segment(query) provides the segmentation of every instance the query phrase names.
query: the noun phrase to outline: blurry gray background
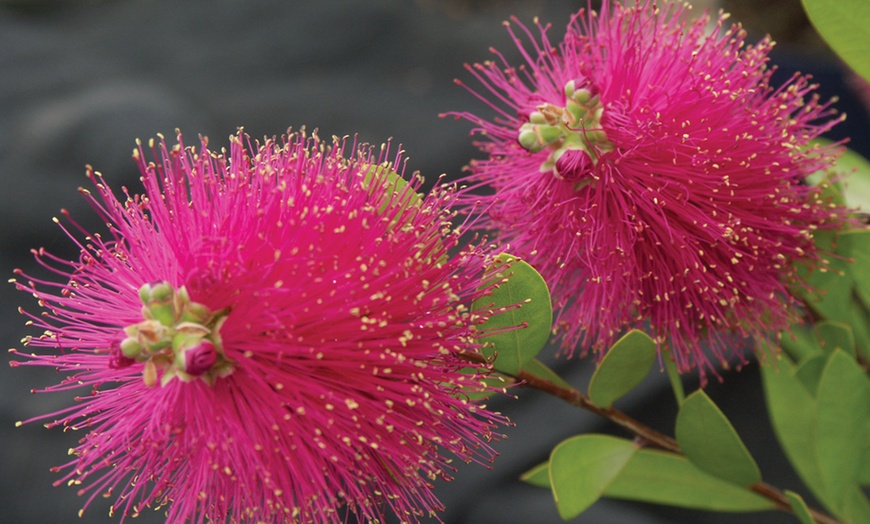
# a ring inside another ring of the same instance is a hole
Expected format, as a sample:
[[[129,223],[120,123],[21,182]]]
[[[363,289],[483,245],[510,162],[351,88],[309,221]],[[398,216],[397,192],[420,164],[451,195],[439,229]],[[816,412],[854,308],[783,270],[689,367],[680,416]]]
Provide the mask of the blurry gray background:
[[[488,60],[490,45],[515,58],[516,52],[500,22],[515,14],[528,23],[535,15],[552,22],[554,39],[562,36],[568,17],[586,1],[411,0],[225,1],[188,0],[0,2],[0,274],[10,278],[15,267],[38,275],[28,249],[43,247],[60,256],[75,258],[74,246],[50,220],[64,207],[86,228],[98,227],[96,218],[75,190],[86,181],[84,164],[94,165],[116,189],[125,184],[138,192],[138,170],[130,158],[135,139],[164,134],[171,139],[179,127],[190,145],[200,133],[218,150],[241,125],[253,138],[284,133],[289,126],[319,128],[322,136],[359,134],[361,140],[378,144],[391,138],[406,148],[410,170],[419,170],[432,181],[443,172],[454,179],[475,152],[467,136],[470,125],[436,116],[452,109],[485,113],[485,107],[452,82],[456,76],[468,80],[462,63]],[[590,415],[533,391],[515,390],[518,399],[503,398],[490,403],[517,423],[496,447],[502,454],[490,468],[459,465],[455,482],[439,484],[437,490],[448,510],[441,516],[446,523],[561,522],[549,492],[518,482],[519,474],[547,458],[551,446],[573,434],[590,431],[620,432]],[[29,390],[60,380],[50,369],[11,368],[0,364],[0,523],[74,522],[82,502],[71,487],[52,487],[51,466],[61,464],[81,434],[44,429],[39,422],[15,429],[14,422],[59,409],[71,403],[72,394],[30,395]],[[839,94],[850,118],[838,133],[862,137],[868,128],[865,115],[843,85],[840,70],[802,19],[797,0],[780,2],[775,17],[753,10],[751,1],[729,3],[749,26],[754,41],[758,30],[779,31],[777,57],[786,78],[793,63],[816,75],[826,95]],[[709,387],[759,460],[766,480],[783,488],[803,490],[772,441],[755,370],[751,366]],[[761,523],[794,521],[785,514],[718,515],[603,499],[577,521],[597,523]],[[656,374],[617,406],[665,432],[672,433],[675,407],[665,378]],[[16,306],[33,302],[6,284],[0,288],[0,333],[4,348],[17,347],[26,331]],[[553,361],[551,348],[546,355],[575,385],[585,387],[591,367],[581,360]],[[98,498],[85,513],[82,522],[115,522],[107,516],[109,502]],[[161,522],[162,513],[146,512],[139,522]]]

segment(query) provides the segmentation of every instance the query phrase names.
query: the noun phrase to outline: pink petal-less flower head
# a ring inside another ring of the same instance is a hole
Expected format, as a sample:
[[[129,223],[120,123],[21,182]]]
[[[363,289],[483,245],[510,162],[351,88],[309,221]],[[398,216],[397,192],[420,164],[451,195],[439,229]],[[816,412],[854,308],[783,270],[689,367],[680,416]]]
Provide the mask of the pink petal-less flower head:
[[[81,191],[109,226],[105,234],[90,234],[71,221],[70,238],[82,237],[80,259],[67,262],[39,249],[36,260],[64,278],[60,284],[23,275],[16,287],[36,296],[46,311],[28,316],[45,333],[26,342],[35,351],[12,363],[54,367],[68,377],[45,391],[83,390],[74,406],[37,419],[85,432],[58,482],[80,485],[87,506],[96,496],[109,496],[122,519],[165,505],[168,522],[312,522],[377,521],[390,512],[409,522],[442,509],[432,490],[432,480],[451,476],[451,455],[466,461],[489,462],[494,427],[506,419],[467,399],[467,392],[482,390],[486,367],[466,360],[479,349],[473,326],[482,320],[467,305],[488,291],[479,284],[493,253],[471,245],[457,251],[460,231],[451,226],[453,191],[438,185],[425,199],[417,195],[420,181],[402,182],[402,156],[337,139],[330,145],[302,132],[257,144],[241,134],[232,136],[228,153],[209,152],[205,139],[197,149],[152,142],[152,163],[141,146],[134,152],[146,191],[119,202],[98,173],[88,170],[97,192]]]
[[[820,190],[805,183],[808,175],[831,166],[841,148],[813,146],[809,143],[840,120],[827,103],[821,103],[808,77],[797,75],[780,88],[771,87],[767,56],[773,44],[768,37],[756,45],[744,45],[745,32],[722,15],[711,32],[707,15],[692,22],[685,4],[640,0],[624,5],[605,1],[600,13],[584,9],[574,16],[560,45],[551,44],[547,26],[536,23],[537,35],[522,23],[506,24],[525,62],[517,67],[496,51],[497,60],[467,67],[486,90],[469,89],[497,114],[492,120],[469,113],[452,113],[473,122],[484,157],[471,163],[462,200],[471,212],[484,214],[479,226],[499,231],[499,238],[538,269],[551,285],[557,314],[556,330],[567,353],[579,345],[600,353],[628,328],[651,329],[659,342],[669,344],[679,370],[699,369],[702,377],[718,363],[727,366],[740,339],[782,330],[796,319],[790,289],[800,284],[793,261],[819,261],[812,239],[813,230],[841,227],[848,213],[821,200]],[[481,196],[476,190],[487,186],[495,190]]]

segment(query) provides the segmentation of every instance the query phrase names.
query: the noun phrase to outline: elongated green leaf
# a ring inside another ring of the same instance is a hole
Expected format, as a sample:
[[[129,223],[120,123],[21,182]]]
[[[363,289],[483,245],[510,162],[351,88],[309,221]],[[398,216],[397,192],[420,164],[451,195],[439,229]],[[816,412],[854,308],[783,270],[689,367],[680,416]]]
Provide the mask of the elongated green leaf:
[[[698,468],[714,476],[743,487],[751,486],[761,481],[761,473],[756,463],[729,421],[702,389],[689,395],[680,407],[676,423],[676,437],[684,454]]]
[[[657,354],[655,342],[646,334],[638,330],[632,330],[617,341],[610,349],[599,364],[591,380],[589,387],[589,395],[592,402],[602,407],[610,407],[612,403],[630,391],[639,384],[649,372],[653,365]]]
[[[804,7],[810,20],[819,33],[837,54],[857,72],[866,79],[870,79],[870,27],[867,23],[870,18],[870,4],[865,0],[803,0]]]
[[[422,198],[399,173],[393,170],[393,166],[388,163],[380,165],[370,167],[363,178],[363,184],[370,187],[370,194],[377,191],[382,193],[383,197],[378,210],[381,215],[389,209],[394,218],[394,222],[399,220],[408,208],[421,208],[423,202]],[[408,214],[402,221],[402,225],[410,221],[412,215]]]
[[[855,523],[870,523],[870,502],[860,489],[856,485],[850,492],[847,499],[844,514],[849,521]]]
[[[815,330],[809,326],[793,326],[790,332],[783,332],[780,344],[782,349],[785,350],[794,362],[799,362],[811,357],[825,355],[820,346]]]
[[[854,280],[857,293],[865,305],[870,305],[870,228],[845,232],[837,238],[837,252],[843,256],[853,259],[854,263],[848,265],[848,270]]]
[[[537,359],[534,358],[524,363],[523,370],[531,374],[549,381],[563,388],[569,388],[573,387],[563,379],[555,372]]]
[[[859,208],[865,212],[870,211],[870,162],[862,156],[854,151],[847,148],[844,153],[837,162],[836,169],[841,173],[848,173],[849,175],[843,184],[843,193],[846,205],[853,208]]]
[[[468,367],[460,370],[461,373],[479,375],[479,385],[470,386],[461,388],[460,395],[470,400],[480,400],[488,398],[496,394],[499,390],[503,391],[509,384],[508,379],[503,375],[497,373],[493,373],[485,376],[481,375],[481,370],[473,367]]]
[[[587,434],[573,437],[562,442],[553,449],[550,459],[550,483],[560,516],[566,520],[575,517],[584,511],[597,500],[638,449],[632,441],[605,435]]]
[[[850,323],[856,343],[856,353],[860,354],[865,360],[870,360],[870,326],[867,321],[870,316],[870,307],[861,300],[856,298],[852,300],[850,311]]]
[[[828,355],[836,349],[840,349],[853,356],[855,355],[855,341],[851,327],[845,323],[828,320],[820,322],[816,324],[816,332],[822,347]]]
[[[684,457],[671,453],[648,449],[641,449],[634,454],[625,466],[604,492],[604,496],[608,497],[713,511],[732,512],[758,511],[775,509],[775,505],[767,499],[749,490],[712,476],[700,470]]]
[[[540,464],[529,470],[521,475],[520,480],[537,487],[541,487],[550,488],[551,486],[550,482],[549,461]]]
[[[782,448],[795,470],[817,499],[824,500],[826,491],[822,482],[815,440],[816,412],[816,399],[795,375],[795,367],[791,360],[784,356],[774,365],[761,367],[766,402],[773,429]]]
[[[858,153],[848,148],[843,148],[843,153],[832,167],[825,171],[818,172],[808,177],[807,181],[813,185],[825,182],[830,183],[832,177],[838,180],[835,184],[840,195],[840,199],[834,199],[838,203],[851,208],[856,208],[866,212],[870,210],[870,161]],[[811,148],[817,145],[823,147],[832,145],[833,141],[822,138],[817,138],[810,141]],[[840,179],[846,174],[845,180]]]
[[[671,354],[671,350],[662,351],[662,358],[668,378],[678,406],[684,402],[686,397],[681,375],[677,369],[676,364]]]
[[[858,485],[866,487],[870,486],[870,442],[868,442],[865,449],[859,470],[857,479]]]
[[[816,522],[802,497],[798,494],[792,491],[786,490],[785,494],[789,501],[792,511],[801,524],[816,524]]]
[[[853,358],[838,349],[831,356],[819,382],[816,421],[816,440],[821,474],[832,510],[841,515],[857,484],[864,455],[870,435],[867,422],[870,417],[870,380]]]
[[[362,184],[368,188],[369,195],[379,198],[378,214],[389,221],[390,230],[401,230],[410,226],[413,221],[423,210],[423,197],[415,191],[413,186],[396,171],[391,163],[385,162],[381,164],[370,166],[363,177]],[[443,240],[438,232],[432,232],[428,238],[420,238],[421,258],[444,264],[447,260],[447,253],[444,247]]]
[[[480,298],[472,304],[472,311],[493,311],[497,313],[490,317],[481,328],[481,341],[486,344],[484,351],[487,356],[496,355],[494,366],[496,370],[513,375],[538,354],[548,341],[552,322],[552,306],[548,287],[538,272],[527,263],[507,254],[501,254],[484,277],[484,286],[494,282],[498,283],[489,295]]]
[[[855,285],[850,269],[851,263],[838,257],[826,257],[827,264],[819,267],[809,273],[805,267],[799,270],[806,280],[815,290],[806,295],[807,303],[821,318],[843,322],[848,322],[850,318],[851,300]],[[814,236],[816,245],[822,252],[834,252],[836,244],[833,233],[826,231],[817,231]]]
[[[807,389],[811,395],[816,396],[818,389],[818,384],[828,360],[827,356],[823,355],[809,356],[801,362],[795,371],[795,377],[799,379]]]

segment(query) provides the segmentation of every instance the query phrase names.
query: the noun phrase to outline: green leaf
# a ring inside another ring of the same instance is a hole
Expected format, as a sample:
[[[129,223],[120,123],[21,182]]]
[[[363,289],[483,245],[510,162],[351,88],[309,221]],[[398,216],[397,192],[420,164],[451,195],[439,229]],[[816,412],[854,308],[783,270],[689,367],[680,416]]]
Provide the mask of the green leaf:
[[[703,390],[698,390],[687,397],[680,407],[676,423],[676,437],[682,451],[691,462],[700,469],[710,474],[739,486],[748,487],[761,481],[761,473],[756,463],[729,421]]]
[[[870,486],[870,441],[865,448],[856,480],[859,485],[864,486]]]
[[[855,523],[870,523],[870,502],[857,486],[849,492],[844,513],[849,521]]]
[[[513,376],[539,353],[548,341],[552,324],[552,308],[549,290],[545,282],[538,272],[527,263],[511,255],[500,254],[484,276],[484,287],[496,284],[487,295],[476,300],[472,305],[472,311],[492,314],[480,329],[481,333],[480,341],[485,343],[484,354],[490,357],[495,355],[494,369]]]
[[[569,389],[573,387],[564,380],[555,372],[537,359],[532,358],[523,365],[523,370],[531,374],[540,378],[545,379],[563,388]]]
[[[707,474],[697,468],[686,458],[676,454],[652,449],[641,449],[635,453],[617,476],[605,490],[604,496],[621,499],[631,500],[712,511],[731,512],[759,511],[775,509],[773,502],[751,491]]]
[[[371,194],[378,190],[384,195],[378,210],[379,215],[388,211],[393,215],[393,223],[402,220],[402,226],[411,220],[413,215],[410,213],[402,218],[405,211],[413,207],[418,209],[422,207],[423,199],[400,174],[393,170],[392,164],[386,163],[376,166],[371,166],[364,176],[363,184],[370,187]]]
[[[854,263],[848,264],[847,269],[853,278],[858,295],[866,306],[870,306],[870,228],[843,232],[837,239],[837,252],[841,255],[853,259]]]
[[[537,487],[550,488],[551,486],[550,482],[549,461],[546,461],[532,468],[521,475],[520,480]]]
[[[816,399],[795,375],[795,365],[784,355],[776,364],[767,366],[761,366],[761,371],[769,417],[780,445],[797,473],[818,500],[825,500],[825,490],[822,482],[815,440],[816,410]]]
[[[570,438],[557,445],[551,453],[549,473],[552,490],[560,516],[565,520],[575,517],[584,511],[597,500],[638,449],[632,441],[605,435],[587,434]]]
[[[855,353],[855,341],[851,327],[845,323],[827,320],[817,323],[815,328],[817,336],[826,354],[829,354],[836,349],[841,349],[854,357]]]
[[[818,388],[816,430],[816,449],[819,459],[821,477],[825,484],[828,498],[824,500],[832,506],[832,510],[842,515],[852,491],[856,488],[864,455],[870,435],[867,421],[870,416],[870,380],[853,358],[838,349],[831,355],[820,380]]]
[[[843,155],[837,160],[835,169],[841,173],[846,173],[850,176],[843,182],[843,195],[845,198],[845,202],[848,207],[859,208],[865,212],[870,211],[870,162],[861,155],[850,149],[846,148]]]
[[[809,326],[799,326],[793,326],[789,332],[782,333],[780,345],[794,361],[802,361],[811,357],[825,355],[819,344],[818,338],[814,329]]]
[[[834,194],[834,200],[837,204],[852,208],[859,208],[865,212],[870,211],[870,161],[851,149],[835,146],[840,148],[843,152],[833,165],[823,171],[816,172],[808,177],[807,181],[812,185],[827,183]],[[822,138],[817,138],[810,141],[809,152],[818,147],[831,147],[835,142]]]
[[[816,524],[816,522],[802,497],[798,494],[792,491],[786,490],[784,495],[788,498],[792,511],[801,524]]]
[[[806,294],[807,304],[819,315],[823,318],[842,322],[848,322],[850,318],[851,301],[855,283],[850,270],[851,263],[838,257],[825,257],[826,263],[809,272],[804,266],[800,268],[799,273],[815,291]],[[834,252],[836,247],[834,233],[820,230],[815,233],[815,242],[821,252]]]
[[[795,371],[795,376],[800,380],[810,393],[811,395],[816,396],[818,389],[818,385],[824,369],[827,363],[828,359],[825,355],[818,355],[807,358],[799,365]]]
[[[849,66],[866,79],[870,79],[870,26],[866,23],[870,18],[870,3],[865,0],[803,0],[805,10],[811,22],[822,37],[830,46]]]
[[[856,298],[852,300],[850,311],[850,323],[856,343],[856,352],[860,354],[864,360],[870,360],[870,326],[867,321],[870,316],[870,309],[860,300]]]
[[[480,386],[463,386],[460,390],[459,395],[463,398],[467,398],[468,400],[477,401],[489,398],[500,390],[504,390],[509,384],[507,379],[502,375],[497,373],[493,373],[486,375],[482,374],[481,368],[471,367],[461,368],[460,373],[475,375],[479,375]]]
[[[589,387],[589,395],[592,402],[599,406],[607,408],[615,401],[640,384],[653,366],[657,354],[655,342],[646,334],[638,330],[632,330],[617,341],[610,349],[599,364],[591,380]]]
[[[662,358],[668,378],[678,406],[684,402],[686,397],[685,393],[685,389],[683,385],[681,376],[678,371],[670,349],[662,352]]]

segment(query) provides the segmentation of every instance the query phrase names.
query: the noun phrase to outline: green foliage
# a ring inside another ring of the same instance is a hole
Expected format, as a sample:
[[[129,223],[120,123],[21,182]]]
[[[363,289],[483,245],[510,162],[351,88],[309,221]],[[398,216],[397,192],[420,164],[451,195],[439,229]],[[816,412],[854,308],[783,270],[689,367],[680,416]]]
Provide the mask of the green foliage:
[[[809,18],[819,33],[831,47],[844,60],[858,73],[866,79],[870,79],[870,26],[866,23],[870,18],[870,4],[865,0],[803,0],[805,10]]]
[[[780,343],[781,348],[786,351],[793,361],[799,361],[806,357],[816,355],[819,347],[817,332],[811,326],[803,325],[792,326],[791,332],[783,333]]]
[[[823,349],[829,354],[837,349],[843,350],[848,353],[853,357],[855,356],[855,339],[850,325],[845,323],[832,321],[821,321],[816,324],[815,328],[818,339]]]
[[[862,156],[852,150],[847,148],[844,153],[838,160],[836,166],[836,170],[840,173],[849,175],[842,184],[843,197],[846,205],[852,208],[859,208],[866,212],[870,211],[870,162]]]
[[[870,228],[839,232],[817,231],[816,242],[827,260],[817,270],[801,272],[814,291],[803,296],[815,319],[783,335],[782,346],[786,351],[778,361],[762,367],[766,401],[772,425],[783,450],[813,495],[834,515],[845,522],[870,523],[870,503],[860,487],[870,485],[870,378],[858,361],[870,352]],[[669,373],[680,408],[674,432],[683,454],[651,449],[639,449],[631,441],[600,435],[581,435],[562,442],[553,451],[550,460],[526,472],[521,480],[536,486],[552,488],[562,518],[577,516],[602,496],[713,511],[755,511],[776,509],[774,502],[750,489],[761,482],[761,471],[729,421],[702,390],[685,397],[678,374]],[[640,331],[632,331],[615,344],[602,359],[587,389],[592,403],[607,408],[641,382],[655,361],[656,344]],[[844,197],[849,204],[870,208],[870,163],[848,152],[838,168],[850,162],[859,167]],[[797,519],[804,524],[813,523],[812,513],[798,493],[784,492]],[[528,370],[555,382],[558,377],[535,360],[529,360]],[[839,182],[825,189],[837,203],[844,200]]]
[[[537,487],[550,488],[549,461],[546,461],[534,467],[521,475],[520,480]]]
[[[662,352],[662,358],[668,378],[678,406],[684,402],[686,397],[681,375],[677,369],[676,363],[672,357],[670,349]]]
[[[535,376],[549,381],[562,388],[570,389],[571,385],[566,382],[557,374],[554,371],[538,360],[534,358],[524,363],[523,370]]]
[[[820,318],[845,324],[851,328],[857,351],[866,359],[870,359],[870,260],[870,228],[862,227],[838,232],[820,231],[815,233],[815,243],[824,257],[823,265],[811,272],[801,267],[801,273],[815,290],[808,293],[798,289],[798,294],[804,296],[808,305]],[[815,183],[827,183],[825,192],[835,202],[870,212],[870,162],[853,151],[847,149],[830,172],[814,174],[811,178]],[[796,347],[786,340],[782,347],[799,359],[800,355],[793,352]],[[842,182],[830,183],[831,177],[838,177],[848,175]],[[813,141],[823,145],[831,143],[821,138]],[[829,339],[824,334],[821,339]]]
[[[761,473],[756,463],[729,421],[703,390],[699,390],[688,396],[680,407],[676,423],[676,437],[684,454],[698,468],[714,476],[743,487],[748,487],[761,481]]]
[[[472,311],[493,313],[481,327],[481,341],[485,343],[484,353],[489,357],[495,356],[494,367],[497,371],[512,375],[517,373],[534,358],[547,343],[552,325],[552,308],[549,290],[545,282],[538,272],[527,263],[511,255],[500,254],[484,276],[484,287],[497,283],[488,295],[480,298],[472,304]]]
[[[477,375],[480,382],[480,386],[462,387],[459,392],[460,396],[469,400],[478,401],[486,399],[494,395],[499,390],[503,390],[509,385],[507,380],[504,376],[497,373],[492,373],[481,377],[481,369],[474,367],[467,367],[460,370],[460,372],[466,374]]]
[[[703,472],[684,457],[673,453],[648,449],[642,449],[635,453],[617,477],[613,480],[605,491],[604,496],[616,498],[712,511],[733,512],[761,511],[775,509],[775,505],[769,500],[751,491]]]
[[[821,474],[815,442],[815,435],[817,404],[816,399],[796,375],[796,366],[784,355],[775,366],[762,366],[761,370],[765,393],[766,403],[773,428],[783,450],[798,474],[817,499],[824,499],[824,487],[821,481]]]
[[[598,365],[589,385],[589,397],[596,405],[607,408],[614,402],[637,386],[647,376],[655,361],[657,352],[655,342],[646,334],[638,330],[632,330],[617,341],[610,349]]]
[[[827,266],[809,275],[808,282],[819,291],[806,295],[807,304],[819,318],[812,329],[800,326],[793,330],[794,337],[785,336],[781,344],[792,358],[782,357],[777,369],[763,368],[763,378],[771,422],[783,448],[796,470],[817,499],[838,518],[854,522],[870,522],[870,504],[860,489],[870,478],[870,379],[856,358],[867,358],[870,350],[870,230],[862,228],[833,233],[821,232],[815,235],[818,248],[833,254],[826,257]],[[847,184],[846,197],[850,204],[868,208],[867,189],[870,185],[870,164],[853,153],[847,153],[845,159],[858,167]]]
[[[815,396],[818,390],[818,384],[827,363],[827,357],[823,355],[811,355],[802,360],[795,370],[795,376],[802,382],[804,386],[811,394]]]
[[[776,369],[769,367],[762,368],[767,404],[774,430],[786,454],[800,476],[816,497],[834,514],[840,518],[855,522],[870,522],[870,504],[859,488],[870,476],[870,379],[852,355],[841,349],[830,349],[833,344],[823,346],[819,340],[815,352],[806,354],[800,367],[786,357],[782,358]]]
[[[575,517],[584,511],[600,497],[638,449],[632,441],[605,435],[590,434],[572,437],[557,445],[552,451],[549,466],[549,477],[552,490],[560,516],[566,520]]]
[[[851,356],[837,350],[829,358],[818,385],[816,440],[822,479],[826,487],[827,499],[835,513],[845,514],[846,505],[857,485],[863,456],[870,442],[870,380]]]
[[[849,265],[848,269],[855,283],[856,292],[865,306],[870,306],[870,228],[845,232],[837,238],[838,253],[847,258],[855,261]]]
[[[854,279],[850,271],[852,264],[841,256],[836,254],[836,245],[835,234],[829,231],[820,231],[815,234],[815,242],[818,248],[822,253],[831,252],[836,255],[827,257],[824,265],[810,272],[803,270],[802,275],[810,286],[816,290],[806,295],[807,304],[822,318],[847,323],[851,320],[851,301],[855,284]]]
[[[630,455],[629,459],[609,482],[600,496],[703,510],[736,512],[759,511],[775,509],[775,505],[769,500],[753,492],[712,476],[700,470],[684,457],[673,453],[650,449],[638,449]],[[551,488],[550,461],[536,466],[521,476],[522,480],[535,486]],[[622,444],[612,446],[616,449],[627,450],[630,442],[622,439]],[[570,476],[572,472],[565,470],[562,475]],[[587,494],[583,499],[587,501],[592,497]],[[611,439],[600,435],[586,435],[585,437],[596,436]],[[575,437],[564,442],[570,442],[581,437]],[[580,463],[574,462],[575,467],[579,467]]]
[[[363,178],[363,184],[371,187],[370,194],[374,193],[377,184],[383,193],[383,198],[378,209],[379,215],[388,212],[394,217],[392,222],[397,223],[402,220],[401,226],[407,224],[413,217],[412,213],[404,214],[408,209],[418,209],[422,207],[423,199],[400,174],[394,171],[391,164],[387,163],[370,167]]]
[[[786,490],[785,494],[788,499],[793,512],[801,524],[816,524],[815,520],[810,512],[810,511],[802,497],[798,494],[792,491]]]

